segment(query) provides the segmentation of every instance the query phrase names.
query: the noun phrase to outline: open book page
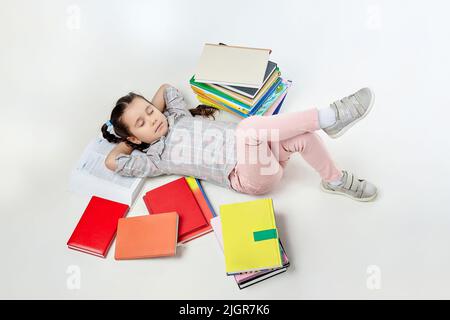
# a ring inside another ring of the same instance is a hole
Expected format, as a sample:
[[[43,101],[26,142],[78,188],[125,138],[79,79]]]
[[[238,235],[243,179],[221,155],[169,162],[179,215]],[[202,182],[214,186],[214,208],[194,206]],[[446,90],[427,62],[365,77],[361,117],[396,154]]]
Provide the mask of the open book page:
[[[84,151],[72,174],[72,189],[84,189],[89,191],[98,190],[102,192],[113,192],[115,188],[119,192],[125,191],[131,195],[135,193],[136,189],[142,186],[143,178],[131,177],[124,177],[108,169],[105,165],[105,159],[109,152],[113,149],[115,145],[100,137],[91,141]],[[141,152],[136,150],[132,153],[139,153]],[[87,180],[81,177],[89,178]],[[76,190],[80,192],[84,190]]]
[[[126,177],[120,175],[108,169],[105,165],[105,159],[108,153],[113,149],[115,145],[102,138],[97,138],[90,142],[77,165],[76,170],[78,173],[87,174],[128,189],[134,189],[142,178]],[[141,152],[136,150],[132,152]]]

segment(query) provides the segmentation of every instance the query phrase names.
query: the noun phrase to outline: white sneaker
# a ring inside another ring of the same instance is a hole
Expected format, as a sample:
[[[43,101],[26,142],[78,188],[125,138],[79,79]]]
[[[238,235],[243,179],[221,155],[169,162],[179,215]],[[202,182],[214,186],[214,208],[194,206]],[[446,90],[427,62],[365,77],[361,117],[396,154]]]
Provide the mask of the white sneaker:
[[[334,102],[329,106],[335,111],[336,117],[336,121],[334,124],[322,129],[332,138],[336,138],[342,135],[356,123],[365,117],[371,109],[374,103],[374,93],[368,88],[364,88],[351,95],[340,100]]]
[[[365,201],[365,202],[373,200],[377,195],[377,189],[374,185],[367,181],[362,179],[358,179],[355,175],[344,170],[343,171],[342,183],[336,186],[322,180],[320,185],[322,190],[329,193],[339,194],[347,196],[355,200],[360,201]]]

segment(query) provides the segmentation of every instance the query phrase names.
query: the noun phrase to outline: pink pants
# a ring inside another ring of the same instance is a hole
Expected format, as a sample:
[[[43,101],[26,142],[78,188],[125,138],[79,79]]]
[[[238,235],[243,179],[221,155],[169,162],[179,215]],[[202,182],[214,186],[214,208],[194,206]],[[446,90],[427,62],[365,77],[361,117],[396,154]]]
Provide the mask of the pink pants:
[[[318,111],[315,107],[306,111],[294,112],[269,116],[254,116],[241,120],[236,129],[237,164],[229,176],[231,187],[238,192],[257,195],[269,192],[281,179],[284,169],[292,153],[297,152],[317,171],[322,179],[326,181],[335,181],[342,176],[341,170],[337,168],[319,135],[313,132],[320,129],[318,119]]]

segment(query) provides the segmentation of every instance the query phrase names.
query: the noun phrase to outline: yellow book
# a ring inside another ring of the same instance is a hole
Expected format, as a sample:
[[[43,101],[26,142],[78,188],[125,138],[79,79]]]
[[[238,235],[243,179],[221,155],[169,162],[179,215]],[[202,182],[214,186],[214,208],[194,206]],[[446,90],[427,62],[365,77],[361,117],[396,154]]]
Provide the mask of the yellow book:
[[[203,104],[217,108],[223,110],[225,110],[226,109],[222,106],[198,94],[197,93],[197,98],[200,103]]]
[[[246,115],[243,115],[236,113],[225,107],[207,97],[206,97],[201,94],[197,93],[197,98],[200,103],[203,104],[214,107],[218,109],[223,110],[230,113],[234,115],[240,116],[241,118],[245,116]]]
[[[197,94],[202,94],[200,95],[206,96],[211,99],[213,99],[221,102],[231,107],[232,108],[239,110],[240,112],[247,113],[251,110],[251,107],[247,107],[249,108],[247,109],[232,102],[223,98],[210,94],[196,87],[191,85],[192,90]]]
[[[226,269],[227,275],[231,275],[236,274],[267,269],[278,268],[282,267],[282,262],[272,200],[270,197],[246,202],[228,204],[220,206],[220,214],[223,238]]]

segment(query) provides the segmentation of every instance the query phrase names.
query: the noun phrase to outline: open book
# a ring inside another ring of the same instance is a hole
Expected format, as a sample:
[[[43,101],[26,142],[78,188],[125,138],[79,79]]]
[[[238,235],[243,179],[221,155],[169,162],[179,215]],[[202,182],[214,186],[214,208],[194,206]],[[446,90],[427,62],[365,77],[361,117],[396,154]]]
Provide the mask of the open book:
[[[91,196],[95,195],[104,198],[125,204],[132,205],[140,191],[144,182],[145,178],[125,177],[120,175],[108,169],[105,165],[105,159],[109,152],[114,148],[115,144],[110,143],[102,137],[98,137],[89,143],[75,167],[72,171],[69,184],[69,190],[76,193]],[[133,153],[142,153],[134,149]]]

